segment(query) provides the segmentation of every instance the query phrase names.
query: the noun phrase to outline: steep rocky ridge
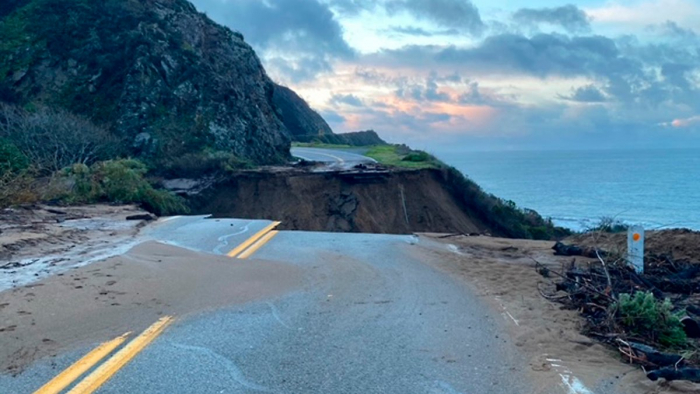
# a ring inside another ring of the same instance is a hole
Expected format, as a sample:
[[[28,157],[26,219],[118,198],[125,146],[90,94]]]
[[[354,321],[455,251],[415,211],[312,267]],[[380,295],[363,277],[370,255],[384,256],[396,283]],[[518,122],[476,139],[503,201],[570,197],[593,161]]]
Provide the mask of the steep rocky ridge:
[[[281,119],[285,125],[293,140],[305,142],[312,139],[329,135],[333,135],[333,131],[324,119],[308,105],[308,103],[292,90],[284,86],[275,84],[273,96],[273,102],[278,110]]]
[[[279,162],[288,158],[289,136],[272,101],[275,86],[266,74],[257,56],[240,34],[214,23],[185,0],[5,0],[0,10],[0,99],[28,107],[37,105],[58,106],[86,117],[107,128],[121,139],[124,153],[150,159],[168,158],[206,150],[224,151],[261,163]]]

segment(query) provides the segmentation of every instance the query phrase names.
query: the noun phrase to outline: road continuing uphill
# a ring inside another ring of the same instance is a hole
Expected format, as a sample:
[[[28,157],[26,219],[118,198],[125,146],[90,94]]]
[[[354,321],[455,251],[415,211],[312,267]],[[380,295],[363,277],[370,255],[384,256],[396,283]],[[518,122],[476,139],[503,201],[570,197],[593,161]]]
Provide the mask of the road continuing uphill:
[[[296,147],[291,149],[292,156],[305,160],[325,163],[330,166],[335,166],[345,169],[360,164],[376,163],[376,160],[359,154],[342,150],[333,149],[311,148],[306,148]]]
[[[504,330],[502,317],[487,307],[459,281],[422,263],[416,248],[442,247],[412,236],[273,231],[274,223],[263,221],[217,220],[200,217],[177,217],[154,226],[144,237],[203,252],[227,256],[241,243],[250,248],[236,256],[256,254],[250,264],[275,259],[303,272],[302,286],[281,296],[183,316],[175,316],[174,322],[146,348],[93,392],[112,393],[398,393],[564,393],[561,387],[534,390],[528,366]],[[86,348],[65,351],[55,358],[37,361],[16,378],[0,374],[0,393],[31,393],[83,356]]]

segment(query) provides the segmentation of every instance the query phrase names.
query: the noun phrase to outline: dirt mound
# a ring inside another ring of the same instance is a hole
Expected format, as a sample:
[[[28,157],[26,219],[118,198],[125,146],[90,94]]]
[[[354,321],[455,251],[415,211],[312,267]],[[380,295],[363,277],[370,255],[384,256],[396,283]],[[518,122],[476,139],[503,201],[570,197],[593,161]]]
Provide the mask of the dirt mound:
[[[700,264],[700,232],[686,229],[672,229],[668,230],[649,231],[645,235],[645,258],[649,261],[672,261],[678,263],[685,263]],[[583,247],[598,248],[616,254],[623,255],[627,248],[627,233],[610,234],[606,233],[590,233],[571,237],[565,241]]]
[[[243,173],[219,183],[190,198],[194,213],[210,213],[217,217],[227,217],[281,220],[281,229],[294,230],[384,233],[441,232],[448,233],[496,233],[479,218],[478,213],[465,206],[453,192],[445,187],[439,171],[425,171],[370,172],[366,173],[262,172]]]

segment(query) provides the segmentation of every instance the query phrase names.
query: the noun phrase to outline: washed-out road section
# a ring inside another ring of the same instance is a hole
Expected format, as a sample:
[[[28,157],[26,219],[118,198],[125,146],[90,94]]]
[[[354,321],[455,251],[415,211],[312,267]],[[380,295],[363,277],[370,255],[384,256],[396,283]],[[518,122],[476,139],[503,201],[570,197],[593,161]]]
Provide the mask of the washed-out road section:
[[[500,315],[486,306],[461,282],[422,263],[414,248],[432,247],[427,240],[413,236],[296,232],[281,232],[255,254],[255,259],[282,262],[302,271],[303,279],[297,288],[274,297],[176,317],[176,322],[96,392],[101,393],[252,393],[259,392],[284,393],[566,393],[560,385],[544,390],[531,379],[529,366],[509,338]],[[197,217],[176,217],[153,226],[143,237],[196,251],[224,255],[255,232],[269,225],[267,221],[219,220]],[[87,352],[89,347],[65,350],[55,357],[36,361],[18,376],[0,375],[0,393],[31,393]],[[216,286],[226,286],[223,279]]]

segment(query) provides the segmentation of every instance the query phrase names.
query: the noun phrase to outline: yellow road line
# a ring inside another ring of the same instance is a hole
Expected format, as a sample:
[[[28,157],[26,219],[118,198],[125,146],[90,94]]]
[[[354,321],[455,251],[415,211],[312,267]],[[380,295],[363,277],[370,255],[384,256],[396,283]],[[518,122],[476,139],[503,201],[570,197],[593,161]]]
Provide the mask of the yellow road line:
[[[238,258],[245,259],[249,257],[275,236],[280,231],[271,231],[262,238],[248,249],[239,255]]]
[[[241,244],[232,250],[227,254],[230,257],[235,257],[244,250],[261,238],[280,224],[282,222],[276,221],[269,225],[264,228]]]
[[[70,385],[75,380],[90,369],[124,342],[130,333],[127,333],[110,341],[103,343],[88,353],[39,389],[33,394],[57,394]]]
[[[95,391],[112,377],[141,351],[163,332],[163,331],[173,320],[173,316],[167,316],[160,319],[120,350],[68,392],[68,394],[89,394]]]

